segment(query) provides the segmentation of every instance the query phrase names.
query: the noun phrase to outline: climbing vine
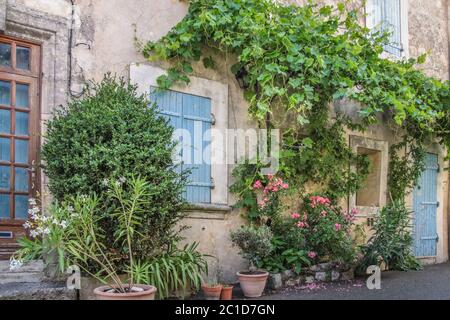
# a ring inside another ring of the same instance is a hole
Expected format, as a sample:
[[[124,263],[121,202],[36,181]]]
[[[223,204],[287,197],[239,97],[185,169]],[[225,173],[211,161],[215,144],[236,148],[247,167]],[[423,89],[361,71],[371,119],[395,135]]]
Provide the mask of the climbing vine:
[[[367,159],[357,155],[349,148],[345,138],[345,128],[360,131],[377,122],[381,113],[384,119],[404,136],[404,140],[394,147],[391,162],[390,186],[397,191],[394,197],[402,197],[405,190],[413,184],[421,167],[424,144],[437,138],[444,146],[450,146],[449,82],[444,83],[422,73],[415,67],[425,62],[425,55],[413,59],[397,61],[382,58],[383,46],[388,42],[389,34],[369,30],[360,23],[360,10],[347,1],[331,6],[317,6],[311,2],[304,6],[284,5],[272,0],[190,0],[187,16],[161,39],[144,45],[141,52],[150,60],[160,59],[170,61],[172,66],[165,75],[158,78],[160,88],[169,88],[177,83],[189,83],[189,76],[193,71],[192,63],[202,59],[205,68],[214,68],[216,64],[212,56],[205,56],[202,49],[207,47],[227,56],[237,57],[237,62],[230,67],[242,87],[249,106],[249,113],[262,127],[282,129],[281,173],[299,188],[308,182],[319,183],[331,198],[337,198],[358,190],[369,169]],[[343,98],[361,103],[358,120],[340,114],[330,117],[333,102]],[[249,189],[254,181],[242,177],[247,184],[239,183],[238,190]],[[406,155],[398,152],[402,147],[410,147]],[[350,165],[358,168],[357,174],[350,170]]]

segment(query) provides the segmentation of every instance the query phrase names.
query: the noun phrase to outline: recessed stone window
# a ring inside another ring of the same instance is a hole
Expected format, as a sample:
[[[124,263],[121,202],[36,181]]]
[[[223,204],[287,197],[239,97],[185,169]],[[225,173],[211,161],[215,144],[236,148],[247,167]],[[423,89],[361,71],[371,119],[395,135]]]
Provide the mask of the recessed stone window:
[[[363,187],[357,192],[356,197],[356,206],[361,207],[380,207],[381,177],[381,167],[382,155],[381,151],[360,147],[358,147],[357,150],[358,155],[364,155],[368,158],[370,165],[369,169],[369,173],[366,179],[363,184]]]
[[[349,196],[349,209],[356,208],[360,216],[365,216],[369,217],[377,214],[382,207],[385,206],[387,197],[387,181],[388,159],[388,142],[360,136],[350,136],[350,145],[353,151],[358,154],[367,156],[370,164],[369,173],[363,184],[362,188],[357,192]],[[353,166],[352,170],[358,172],[358,168]]]

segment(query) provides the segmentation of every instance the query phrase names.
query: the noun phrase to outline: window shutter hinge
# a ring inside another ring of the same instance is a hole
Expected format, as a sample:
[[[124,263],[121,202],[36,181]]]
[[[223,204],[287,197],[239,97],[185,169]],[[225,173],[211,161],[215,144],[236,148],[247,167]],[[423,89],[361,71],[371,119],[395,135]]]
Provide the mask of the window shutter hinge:
[[[214,125],[216,124],[216,119],[214,114],[212,112],[211,115],[211,124]]]
[[[215,182],[214,178],[211,177],[211,189],[214,189],[215,187]]]

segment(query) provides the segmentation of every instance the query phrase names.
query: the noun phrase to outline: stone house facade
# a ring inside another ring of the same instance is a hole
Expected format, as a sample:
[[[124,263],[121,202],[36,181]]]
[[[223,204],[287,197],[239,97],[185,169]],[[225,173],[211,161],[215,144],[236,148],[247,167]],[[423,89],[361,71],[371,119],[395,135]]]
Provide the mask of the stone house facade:
[[[83,82],[89,79],[100,80],[105,73],[110,72],[126,77],[138,85],[141,92],[148,92],[156,83],[156,79],[168,66],[162,63],[149,64],[136,48],[135,37],[143,41],[156,40],[164,35],[187,14],[188,3],[177,0],[71,0],[0,0],[0,52],[12,52],[10,65],[0,63],[0,86],[11,95],[20,93],[21,88],[29,92],[26,109],[14,111],[16,123],[21,113],[29,113],[29,128],[24,137],[0,135],[13,141],[28,141],[28,159],[22,164],[24,169],[31,168],[44,133],[46,120],[50,119],[52,109],[80,96]],[[449,2],[445,0],[399,0],[394,10],[380,10],[384,1],[370,0],[364,9],[369,15],[362,23],[375,26],[380,17],[388,17],[395,28],[393,46],[385,49],[393,58],[414,57],[430,50],[429,58],[423,68],[427,74],[443,79],[449,79]],[[211,260],[212,277],[220,275],[223,281],[234,281],[234,272],[245,267],[245,263],[231,245],[228,233],[244,223],[239,211],[231,209],[235,199],[228,189],[232,181],[231,172],[233,165],[211,165],[210,175],[214,183],[207,201],[195,204],[186,222],[191,228],[185,232],[186,240],[199,242],[202,251],[217,258]],[[416,223],[430,224],[421,235],[416,234],[417,252],[426,262],[436,263],[448,261],[448,232],[450,225],[448,217],[448,171],[442,170],[449,165],[445,159],[446,152],[438,144],[429,148],[428,178],[434,186],[428,199],[419,190],[411,193],[407,204],[416,212],[424,202],[431,207],[432,218],[425,221],[415,219]],[[248,117],[242,91],[229,67],[233,62],[221,57],[214,72],[197,63],[190,87],[173,88],[176,92],[211,99],[211,111],[215,119],[213,126],[218,129],[245,129],[255,127]],[[362,191],[349,197],[345,204],[349,208],[358,207],[360,211],[359,224],[370,225],[377,210],[387,202],[388,147],[396,140],[391,131],[384,126],[378,124],[363,134],[348,132],[348,142],[356,151],[370,155],[374,169]],[[6,257],[14,247],[14,242],[21,234],[20,197],[39,189],[44,192],[48,181],[40,171],[31,172],[29,183],[22,194],[12,191],[4,191],[0,196],[0,256]],[[285,0],[286,3],[302,4],[301,0]],[[22,71],[18,65],[23,59],[27,64]],[[18,106],[19,99],[11,98],[11,105]],[[345,107],[349,110],[357,108],[349,102]],[[319,2],[337,3],[336,0],[323,0]],[[1,176],[1,184],[10,177]],[[12,111],[2,102],[3,110]],[[216,147],[213,140],[212,151]]]

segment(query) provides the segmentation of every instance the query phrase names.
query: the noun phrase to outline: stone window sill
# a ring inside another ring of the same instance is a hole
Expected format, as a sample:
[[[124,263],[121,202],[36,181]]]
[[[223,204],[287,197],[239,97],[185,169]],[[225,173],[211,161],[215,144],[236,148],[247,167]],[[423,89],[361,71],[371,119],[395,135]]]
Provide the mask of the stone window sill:
[[[201,203],[197,204],[190,204],[186,211],[188,214],[187,219],[205,219],[220,220],[224,220],[227,214],[232,211],[232,207],[227,205],[221,204],[210,204]]]

